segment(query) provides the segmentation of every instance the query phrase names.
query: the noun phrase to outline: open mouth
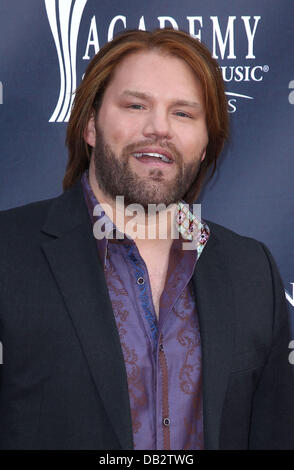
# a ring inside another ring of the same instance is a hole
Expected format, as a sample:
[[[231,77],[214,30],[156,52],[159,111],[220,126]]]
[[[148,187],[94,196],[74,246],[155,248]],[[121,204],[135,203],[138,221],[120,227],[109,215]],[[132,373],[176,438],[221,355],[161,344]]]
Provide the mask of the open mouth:
[[[139,152],[131,154],[136,158],[136,159],[143,163],[155,163],[159,164],[163,163],[165,164],[169,164],[173,163],[173,160],[169,158],[165,155],[160,153],[154,152]]]

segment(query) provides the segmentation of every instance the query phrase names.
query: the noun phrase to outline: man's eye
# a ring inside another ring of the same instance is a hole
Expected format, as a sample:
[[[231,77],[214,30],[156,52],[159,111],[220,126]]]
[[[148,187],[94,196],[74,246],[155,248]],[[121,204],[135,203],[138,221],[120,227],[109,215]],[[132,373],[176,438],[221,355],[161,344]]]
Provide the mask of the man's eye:
[[[132,104],[128,106],[128,108],[135,109],[143,109],[145,108],[141,105],[137,104]]]
[[[190,118],[192,117],[186,113],[178,111],[175,113],[175,114],[181,117]]]

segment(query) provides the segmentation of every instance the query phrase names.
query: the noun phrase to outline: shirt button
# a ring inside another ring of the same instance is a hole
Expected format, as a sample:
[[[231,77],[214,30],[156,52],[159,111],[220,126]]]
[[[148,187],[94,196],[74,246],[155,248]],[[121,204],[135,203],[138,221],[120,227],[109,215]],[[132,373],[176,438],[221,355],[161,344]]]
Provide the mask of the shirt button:
[[[164,347],[162,343],[160,343],[159,348],[160,351],[163,351],[164,349]]]
[[[145,281],[144,282],[144,278],[140,277],[137,279],[137,283],[140,285],[143,285]]]
[[[170,418],[163,418],[163,425],[165,426],[169,426],[170,424]]]

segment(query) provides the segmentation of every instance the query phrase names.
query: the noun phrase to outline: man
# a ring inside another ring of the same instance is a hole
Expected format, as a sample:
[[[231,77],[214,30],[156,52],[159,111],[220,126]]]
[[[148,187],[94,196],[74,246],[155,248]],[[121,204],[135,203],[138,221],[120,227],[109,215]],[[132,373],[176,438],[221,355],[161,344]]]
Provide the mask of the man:
[[[3,357],[0,398],[0,447],[6,449],[294,449],[294,376],[287,358],[290,338],[287,311],[282,283],[273,258],[264,244],[197,217],[192,208],[208,170],[215,165],[228,133],[226,102],[220,69],[204,45],[183,32],[166,29],[152,32],[126,31],[102,48],[90,64],[76,94],[67,134],[69,157],[64,183],[64,193],[56,198],[1,212],[1,267],[0,306]],[[159,210],[148,217],[150,205],[160,205]],[[131,212],[135,203],[139,216],[134,220]]]

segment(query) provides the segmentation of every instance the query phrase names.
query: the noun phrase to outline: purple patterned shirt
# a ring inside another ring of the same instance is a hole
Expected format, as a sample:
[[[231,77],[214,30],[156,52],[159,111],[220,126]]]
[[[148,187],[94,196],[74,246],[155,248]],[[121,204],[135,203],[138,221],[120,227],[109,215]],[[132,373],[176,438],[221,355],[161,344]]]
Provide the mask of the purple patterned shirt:
[[[126,368],[131,410],[134,449],[153,450],[203,449],[203,420],[201,354],[200,333],[191,279],[197,260],[209,237],[209,227],[201,222],[201,239],[197,250],[182,250],[182,236],[173,240],[170,252],[168,268],[164,289],[160,299],[159,320],[157,320],[152,298],[151,287],[146,264],[140,255],[134,240],[128,238],[96,239],[99,257],[103,266],[109,293],[118,330]],[[107,231],[116,227],[103,211],[100,216],[93,216],[94,207],[99,204],[90,186],[87,171],[83,175],[81,180],[85,198],[93,224],[103,216],[105,220],[109,220]],[[183,214],[178,214],[179,223],[183,222]]]

